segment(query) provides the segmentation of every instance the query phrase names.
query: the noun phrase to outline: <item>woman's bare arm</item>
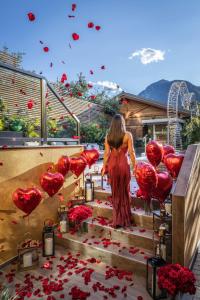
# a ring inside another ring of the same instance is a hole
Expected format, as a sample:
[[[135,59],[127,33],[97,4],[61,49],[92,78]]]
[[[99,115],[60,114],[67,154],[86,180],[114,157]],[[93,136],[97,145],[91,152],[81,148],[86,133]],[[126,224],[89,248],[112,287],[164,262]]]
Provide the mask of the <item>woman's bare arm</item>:
[[[132,164],[133,168],[134,169],[136,161],[135,153],[133,145],[133,141],[132,134],[130,133],[128,133],[128,150]]]
[[[110,147],[107,141],[107,137],[106,136],[105,141],[104,146],[105,144],[104,156],[103,163],[103,167],[107,167],[106,166],[110,153]]]

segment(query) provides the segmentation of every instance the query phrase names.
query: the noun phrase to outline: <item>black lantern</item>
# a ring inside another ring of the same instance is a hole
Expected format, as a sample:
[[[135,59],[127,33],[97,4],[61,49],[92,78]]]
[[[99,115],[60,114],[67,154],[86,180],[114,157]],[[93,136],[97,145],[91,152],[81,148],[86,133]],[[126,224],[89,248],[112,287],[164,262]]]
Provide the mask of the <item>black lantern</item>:
[[[55,252],[55,241],[54,230],[53,221],[48,219],[49,220],[45,220],[43,230],[43,256],[45,257],[50,256],[54,256]]]
[[[152,298],[156,300],[159,299],[165,299],[167,298],[167,294],[166,291],[162,290],[159,289],[158,284],[158,279],[157,272],[158,274],[158,269],[163,266],[167,264],[166,263],[161,257],[157,256],[155,257],[149,258],[147,259],[146,276],[146,288],[149,294]]]
[[[85,201],[87,202],[94,201],[94,182],[89,178],[87,178],[85,182]]]

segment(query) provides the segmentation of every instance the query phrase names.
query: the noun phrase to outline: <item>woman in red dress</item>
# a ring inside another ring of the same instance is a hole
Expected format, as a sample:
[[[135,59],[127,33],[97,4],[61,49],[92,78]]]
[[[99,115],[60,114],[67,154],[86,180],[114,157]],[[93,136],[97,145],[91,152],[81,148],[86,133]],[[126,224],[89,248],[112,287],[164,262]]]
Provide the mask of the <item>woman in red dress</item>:
[[[110,128],[107,135],[105,139],[105,146],[104,159],[102,171],[102,177],[108,170],[108,176],[109,174],[112,193],[113,219],[113,227],[130,226],[131,224],[131,214],[130,191],[130,182],[131,178],[130,167],[128,157],[128,152],[134,169],[135,163],[135,152],[133,146],[133,141],[131,133],[127,132],[126,130],[124,118],[119,114],[117,114],[113,117]]]

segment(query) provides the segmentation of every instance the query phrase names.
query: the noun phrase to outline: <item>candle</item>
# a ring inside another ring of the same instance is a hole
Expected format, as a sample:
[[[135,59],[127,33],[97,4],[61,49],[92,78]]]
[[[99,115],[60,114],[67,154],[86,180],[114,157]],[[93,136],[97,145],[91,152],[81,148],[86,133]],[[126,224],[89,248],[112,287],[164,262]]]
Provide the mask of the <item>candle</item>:
[[[67,231],[67,221],[66,220],[62,220],[61,222],[60,220],[60,232],[62,233],[66,233]]]
[[[170,215],[172,214],[172,204],[170,203],[165,203],[165,208],[166,212]]]
[[[45,241],[45,255],[52,255],[53,253],[53,238],[46,238]]]
[[[86,201],[92,201],[92,189],[91,188],[87,188],[86,193]]]
[[[23,266],[24,268],[29,267],[33,266],[32,265],[32,253],[30,252],[28,252],[24,254],[23,257]]]

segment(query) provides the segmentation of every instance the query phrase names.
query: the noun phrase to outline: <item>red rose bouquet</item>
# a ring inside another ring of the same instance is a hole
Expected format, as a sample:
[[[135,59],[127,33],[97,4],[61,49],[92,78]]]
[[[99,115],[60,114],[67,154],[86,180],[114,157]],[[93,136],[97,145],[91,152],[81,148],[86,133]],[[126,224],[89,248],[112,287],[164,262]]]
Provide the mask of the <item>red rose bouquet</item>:
[[[77,224],[81,224],[83,221],[92,216],[92,209],[88,207],[83,205],[78,205],[80,206],[73,207],[69,209],[68,215],[69,221],[73,222]]]
[[[196,280],[194,274],[189,269],[178,264],[170,264],[163,267],[161,267],[158,271],[158,285],[160,289],[165,289],[171,296],[175,297],[179,292],[185,294],[183,293],[188,293],[192,295],[196,293],[196,289],[194,284]]]

